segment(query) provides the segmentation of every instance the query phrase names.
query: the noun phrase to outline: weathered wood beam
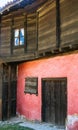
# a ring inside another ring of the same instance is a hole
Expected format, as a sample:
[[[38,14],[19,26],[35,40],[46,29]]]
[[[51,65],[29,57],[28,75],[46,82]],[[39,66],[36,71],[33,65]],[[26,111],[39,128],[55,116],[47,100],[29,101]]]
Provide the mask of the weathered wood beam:
[[[59,0],[56,0],[56,47],[58,48],[60,45],[60,7]]]
[[[27,15],[25,15],[24,28],[24,44],[25,42],[24,47],[24,52],[26,52],[27,46]]]
[[[11,50],[10,48],[11,52],[11,56],[13,53],[13,46],[14,42],[13,44],[14,40],[14,33],[13,28],[14,22],[14,18],[12,18],[12,22],[11,29],[11,39],[10,44],[11,42],[10,46]]]
[[[11,106],[11,102],[10,101],[11,97],[10,92],[11,94],[10,90],[11,84],[10,80],[11,82],[11,66],[9,64],[8,68],[9,66],[8,71],[9,69],[8,76],[8,118],[10,118],[11,111],[10,106]]]
[[[37,39],[37,52],[38,50],[38,31],[39,25],[38,27],[39,19],[39,13],[36,13],[36,33],[37,37],[36,35]]]

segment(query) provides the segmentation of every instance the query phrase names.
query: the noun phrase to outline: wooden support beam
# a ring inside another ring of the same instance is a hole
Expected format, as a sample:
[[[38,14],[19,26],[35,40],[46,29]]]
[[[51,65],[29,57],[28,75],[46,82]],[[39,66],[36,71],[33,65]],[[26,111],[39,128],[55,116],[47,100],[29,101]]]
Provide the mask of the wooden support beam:
[[[25,17],[24,24],[24,51],[26,54],[27,46],[27,15],[23,16]]]
[[[10,46],[11,50],[11,56],[13,54],[13,50],[14,40],[14,32],[13,28],[14,22],[14,18],[12,18],[11,31],[11,40],[10,44],[11,42]]]
[[[60,27],[60,7],[59,0],[56,0],[56,47],[58,48],[60,45],[60,32],[61,34]]]
[[[8,78],[8,120],[10,118],[11,110],[10,105],[11,107],[11,101],[10,103],[11,94],[10,96],[11,91],[10,93],[11,81],[11,65],[8,65],[8,71],[9,71],[8,75],[9,73]]]
[[[36,16],[36,33],[37,37],[36,35],[37,41],[37,52],[38,50],[38,34],[39,24],[38,26],[39,20],[39,13],[37,11]]]

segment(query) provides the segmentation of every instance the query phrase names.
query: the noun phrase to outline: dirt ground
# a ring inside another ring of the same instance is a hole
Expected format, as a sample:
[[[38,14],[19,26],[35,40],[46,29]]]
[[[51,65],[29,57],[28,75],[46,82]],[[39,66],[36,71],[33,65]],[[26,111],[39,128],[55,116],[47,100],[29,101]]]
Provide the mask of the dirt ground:
[[[16,117],[14,118],[12,118],[6,121],[0,121],[0,125],[9,124],[16,124],[17,123],[21,126],[28,127],[29,128],[33,128],[35,130],[66,130],[63,128],[56,128],[58,127],[51,125],[53,124],[46,123],[36,122],[32,121],[28,121],[25,119],[20,118]]]

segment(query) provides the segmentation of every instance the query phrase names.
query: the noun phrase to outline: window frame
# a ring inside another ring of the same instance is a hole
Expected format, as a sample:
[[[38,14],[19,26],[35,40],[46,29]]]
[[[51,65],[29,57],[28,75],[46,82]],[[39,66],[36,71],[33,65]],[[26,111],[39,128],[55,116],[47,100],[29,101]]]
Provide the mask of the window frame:
[[[16,48],[23,47],[25,44],[25,31],[24,27],[19,27],[21,28],[18,27],[16,28],[14,28],[14,40],[13,44],[14,48]],[[20,37],[20,32],[23,28],[24,34],[23,36]],[[15,44],[15,38],[17,38],[19,40],[18,45]],[[21,37],[23,37],[24,42],[21,44],[20,45],[20,41]],[[18,30],[18,36],[15,36],[15,31]]]

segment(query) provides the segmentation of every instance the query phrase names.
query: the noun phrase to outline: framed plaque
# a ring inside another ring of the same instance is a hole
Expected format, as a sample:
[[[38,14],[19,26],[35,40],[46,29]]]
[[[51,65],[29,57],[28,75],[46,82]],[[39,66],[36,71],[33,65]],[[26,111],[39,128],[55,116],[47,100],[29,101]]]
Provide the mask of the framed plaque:
[[[34,94],[38,94],[38,77],[29,77],[25,78],[25,88],[24,92],[27,93]]]

